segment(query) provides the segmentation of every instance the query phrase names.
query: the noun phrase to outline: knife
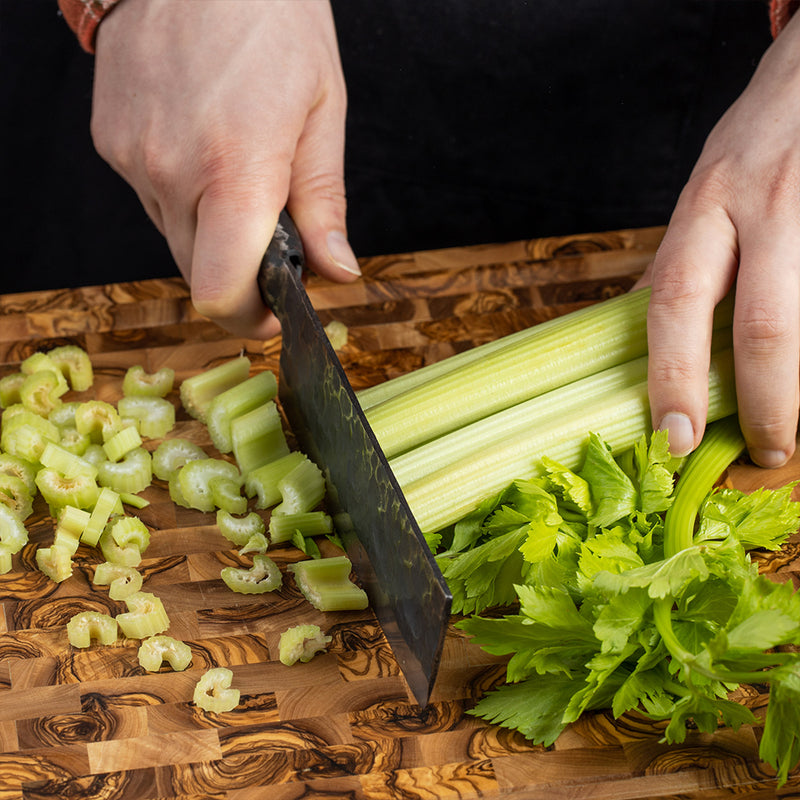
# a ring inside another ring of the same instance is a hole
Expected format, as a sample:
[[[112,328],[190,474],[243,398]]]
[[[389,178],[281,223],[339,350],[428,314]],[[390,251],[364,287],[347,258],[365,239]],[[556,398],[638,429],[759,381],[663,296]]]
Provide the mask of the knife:
[[[452,597],[342,367],[302,284],[304,254],[299,234],[285,209],[260,266],[258,282],[262,297],[281,323],[282,337],[278,397],[301,450],[319,466],[326,478],[328,506],[345,549],[410,689],[420,706],[426,706],[437,674],[451,608]]]

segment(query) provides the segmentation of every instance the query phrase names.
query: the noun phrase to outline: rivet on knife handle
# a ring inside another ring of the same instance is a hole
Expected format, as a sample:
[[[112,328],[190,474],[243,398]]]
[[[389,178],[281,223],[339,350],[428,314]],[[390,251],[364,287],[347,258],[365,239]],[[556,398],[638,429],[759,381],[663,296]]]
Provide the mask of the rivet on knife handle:
[[[300,279],[304,261],[301,242],[290,216],[284,210],[257,277],[262,296],[282,324],[279,398],[301,448],[321,467],[328,481],[328,501],[336,527],[412,693],[421,706],[426,705],[437,673],[451,608],[451,595],[362,410]]]

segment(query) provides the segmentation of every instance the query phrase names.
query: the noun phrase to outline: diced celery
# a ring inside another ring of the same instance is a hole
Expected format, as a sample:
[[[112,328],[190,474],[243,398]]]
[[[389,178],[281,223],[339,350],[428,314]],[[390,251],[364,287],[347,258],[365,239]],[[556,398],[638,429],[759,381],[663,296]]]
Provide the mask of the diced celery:
[[[122,391],[124,396],[137,396],[164,397],[173,389],[175,373],[172,368],[164,367],[153,373],[147,373],[141,365],[134,365],[127,370],[123,380]]]
[[[256,508],[268,508],[275,505],[281,501],[281,495],[278,485],[279,481],[307,457],[300,451],[293,451],[287,455],[252,471],[245,477],[245,490],[248,497],[257,497]]]
[[[31,412],[30,417],[35,419],[15,418],[13,424],[7,426],[5,418],[0,437],[0,449],[7,453],[23,459],[33,464],[37,464],[48,442],[56,443],[60,442],[60,432],[57,427],[45,419]]]
[[[57,525],[54,535],[52,546],[62,547],[69,552],[70,557],[74,556],[80,544],[80,537],[77,535]]]
[[[41,454],[40,459],[41,466],[52,469],[68,478],[75,477],[79,475],[86,475],[92,478],[96,478],[98,474],[98,468],[90,462],[66,450],[59,444],[48,442]]]
[[[38,547],[35,557],[37,565],[41,572],[55,582],[62,582],[70,577],[73,571],[72,556],[69,547],[62,544],[54,544],[47,548]]]
[[[324,328],[326,334],[334,350],[339,350],[346,346],[348,339],[348,329],[346,325],[339,320],[331,320]]]
[[[98,545],[103,556],[106,561],[122,566],[133,567],[138,567],[142,559],[142,553],[135,541],[123,546],[117,543],[112,535],[111,530],[114,523],[110,523],[103,532],[99,538]]]
[[[176,418],[174,405],[164,398],[154,396],[132,395],[121,398],[118,402],[117,408],[121,417],[134,419],[141,435],[146,438],[155,439],[163,438],[174,428]]]
[[[215,507],[210,482],[212,477],[222,477],[234,481],[240,481],[241,477],[237,466],[222,459],[206,458],[188,462],[178,472],[177,479],[181,494],[190,507],[204,512],[213,511]]]
[[[90,444],[90,439],[88,435],[79,433],[75,427],[64,426],[60,428],[61,436],[59,445],[65,450],[79,456],[83,456],[87,450]]]
[[[101,444],[94,443],[90,443],[81,455],[82,458],[97,467],[108,461],[105,451]]]
[[[97,499],[87,523],[81,536],[82,541],[87,545],[96,546],[107,524],[119,501],[119,494],[107,487],[101,487]]]
[[[49,353],[37,352],[23,360],[20,367],[21,372],[26,375],[31,375],[38,372],[53,372],[60,386],[60,393],[63,394],[68,390],[69,386],[59,366]]]
[[[21,404],[20,388],[26,376],[21,372],[16,372],[0,378],[0,408],[6,409],[15,404]]]
[[[62,345],[54,348],[48,352],[48,356],[58,367],[62,373],[67,379],[72,389],[79,392],[89,389],[93,383],[93,368],[88,352],[76,345]]]
[[[169,636],[161,634],[149,637],[143,641],[138,650],[138,660],[141,667],[149,672],[158,672],[161,668],[164,661],[168,662],[173,671],[183,671],[188,667],[192,659],[191,648],[184,642]]]
[[[140,509],[147,507],[150,503],[150,501],[138,495],[126,492],[123,492],[119,494],[120,501],[126,505],[132,506],[133,508]]]
[[[247,498],[241,494],[242,485],[240,478],[236,480],[221,476],[214,476],[209,481],[209,487],[211,491],[214,507],[225,510],[232,514],[244,514],[247,510]]]
[[[75,427],[75,414],[78,407],[81,404],[80,401],[64,402],[48,415],[48,420],[61,429]]]
[[[64,476],[52,468],[43,468],[36,474],[36,483],[39,491],[54,513],[63,506],[70,505],[85,509],[93,507],[99,493],[99,488],[95,479],[90,474],[79,474],[69,477]]]
[[[274,509],[273,514],[295,514],[310,511],[321,502],[325,495],[325,482],[323,474],[317,465],[306,457],[278,482],[278,487],[282,500],[281,504]]]
[[[314,560],[303,561],[290,565],[298,588],[311,605],[321,611],[359,610],[368,607],[367,594],[350,580],[352,566],[350,561],[345,555]]]
[[[208,670],[202,675],[195,687],[193,695],[193,703],[203,710],[212,713],[224,713],[233,710],[239,704],[240,696],[239,690],[231,688],[233,673],[229,668],[217,667]]]
[[[288,454],[289,448],[284,432],[279,411],[275,402],[271,400],[231,420],[230,431],[232,450],[237,463],[243,475],[247,475],[252,470]]]
[[[102,445],[110,462],[117,462],[134,449],[142,446],[142,439],[136,427],[126,427],[121,429],[111,437]]]
[[[230,567],[226,567],[221,570],[220,576],[225,583],[232,591],[245,594],[260,594],[274,591],[281,587],[282,577],[280,570],[273,560],[263,553],[256,553],[253,558],[253,565],[250,569]]]
[[[75,536],[80,538],[83,534],[91,518],[90,512],[74,506],[68,505],[59,510],[57,521],[57,526],[61,528]]]
[[[115,519],[108,528],[111,536],[116,544],[122,548],[134,546],[138,549],[140,553],[143,553],[149,545],[150,539],[150,531],[142,520],[136,517],[126,516]]]
[[[0,546],[11,554],[15,554],[21,550],[24,545],[28,542],[28,531],[18,516],[9,508],[0,502]]]
[[[7,453],[0,453],[0,474],[10,475],[18,478],[23,481],[29,493],[33,496],[37,489],[35,482],[35,478],[37,469],[30,461]]]
[[[99,465],[98,479],[100,484],[111,488],[120,493],[137,493],[148,487],[152,481],[152,461],[150,453],[142,447],[137,447],[127,453],[121,461],[117,462],[105,461]]]
[[[84,611],[76,614],[68,621],[67,626],[68,639],[71,645],[78,648],[89,648],[93,639],[104,645],[110,645],[117,641],[118,627],[116,620],[109,615],[95,611]]]
[[[143,583],[143,577],[135,568],[105,561],[97,565],[92,581],[96,585],[109,585],[109,597],[113,600],[123,600],[135,593],[140,591]]]
[[[183,407],[189,415],[204,422],[206,421],[206,413],[208,406],[215,396],[240,383],[248,377],[251,364],[250,359],[245,356],[241,356],[217,366],[206,370],[183,380],[180,386],[180,396]]]
[[[93,443],[100,444],[109,439],[120,427],[120,418],[116,408],[109,403],[97,400],[90,400],[79,404],[75,411],[75,427],[81,433],[88,435]]]
[[[38,415],[46,417],[63,402],[59,399],[66,389],[59,381],[59,376],[56,372],[43,370],[27,375],[21,385],[19,392],[21,401],[24,406]]]
[[[186,438],[165,439],[158,445],[152,455],[152,464],[153,474],[158,478],[165,481],[171,480],[181,467],[190,461],[208,458],[202,447]]]
[[[268,550],[269,544],[267,539],[264,533],[256,533],[250,536],[244,546],[239,549],[238,554],[241,556],[251,553],[264,553]]]
[[[218,509],[216,516],[217,526],[224,537],[237,546],[243,546],[255,535],[264,533],[266,529],[264,521],[258,513],[252,512],[241,518],[234,517],[224,509]]]
[[[6,506],[18,516],[21,521],[26,520],[31,514],[33,510],[33,499],[24,481],[17,476],[0,473],[0,504]]]
[[[312,511],[303,513],[287,514],[272,514],[269,523],[270,541],[273,545],[278,543],[290,541],[297,530],[303,537],[332,534],[333,530],[332,518],[323,511]]]
[[[228,453],[232,451],[231,424],[234,419],[273,399],[277,393],[277,381],[274,374],[268,370],[258,373],[216,396],[208,406],[206,422],[212,442],[221,453]]]
[[[279,659],[284,665],[291,666],[299,661],[305,663],[309,661],[319,652],[324,651],[332,640],[331,636],[323,635],[319,626],[312,624],[301,624],[285,630],[281,635],[279,643]]]
[[[155,594],[139,591],[124,599],[128,608],[127,612],[117,615],[116,619],[122,632],[127,638],[140,639],[162,633],[169,627],[169,620],[161,600]]]

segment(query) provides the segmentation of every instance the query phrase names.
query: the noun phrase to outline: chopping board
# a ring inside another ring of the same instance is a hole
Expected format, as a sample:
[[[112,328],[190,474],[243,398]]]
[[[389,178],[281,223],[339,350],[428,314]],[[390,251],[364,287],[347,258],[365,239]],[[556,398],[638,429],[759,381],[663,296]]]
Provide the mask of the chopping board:
[[[220,568],[242,561],[216,528],[214,516],[172,505],[165,486],[157,481],[142,494],[150,503],[138,513],[153,533],[143,563],[144,589],[160,596],[171,620],[170,633],[190,644],[193,660],[187,671],[147,673],[137,665],[137,641],[120,638],[115,645],[78,650],[68,644],[65,622],[77,611],[89,608],[112,613],[126,610],[90,581],[100,554],[82,545],[73,577],[57,585],[35,570],[35,547],[50,542],[54,524],[39,501],[29,522],[30,540],[0,584],[0,800],[119,798],[135,800],[349,798],[356,800],[475,798],[705,798],[794,796],[800,789],[800,770],[777,794],[772,771],[758,760],[759,727],[723,728],[711,735],[691,731],[682,745],[661,744],[663,726],[630,713],[615,721],[609,712],[586,714],[547,749],[467,714],[478,698],[504,678],[504,660],[484,653],[451,625],[430,706],[416,706],[371,610],[323,614],[312,609],[287,576],[279,592],[262,597],[233,594],[219,578]],[[363,279],[339,286],[311,277],[307,288],[324,324],[337,319],[348,327],[348,341],[339,354],[355,388],[364,388],[481,343],[630,289],[655,253],[663,228],[606,232],[363,259]],[[179,278],[54,291],[0,296],[0,376],[16,370],[24,357],[59,344],[78,344],[90,353],[95,369],[94,387],[80,396],[116,402],[126,368],[139,363],[149,372],[172,366],[179,380],[245,352],[256,370],[277,370],[280,341],[256,342],[231,336],[192,310],[187,287]],[[228,666],[241,693],[240,706],[226,714],[205,713],[190,702],[197,677],[212,666]],[[306,664],[285,667],[277,660],[279,633],[300,622],[317,623],[333,639],[327,651]],[[727,481],[746,490],[800,478],[800,459],[779,470],[764,472],[743,462],[728,470]],[[795,536],[781,552],[756,557],[770,577],[800,584],[800,544]],[[178,420],[173,435],[185,436],[212,450],[203,425],[185,415],[174,392]],[[767,702],[763,689],[742,687],[738,697],[758,712]],[[284,544],[269,551],[281,568],[305,556]]]

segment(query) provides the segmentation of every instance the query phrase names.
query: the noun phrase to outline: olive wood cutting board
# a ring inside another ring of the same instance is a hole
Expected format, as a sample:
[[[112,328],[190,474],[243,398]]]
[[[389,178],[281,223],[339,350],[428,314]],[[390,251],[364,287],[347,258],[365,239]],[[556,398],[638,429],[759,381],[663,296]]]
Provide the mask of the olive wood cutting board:
[[[504,678],[504,660],[487,655],[451,626],[431,704],[424,710],[415,705],[371,611],[322,614],[306,603],[287,575],[279,592],[262,597],[233,594],[218,577],[222,566],[240,563],[235,550],[216,530],[214,516],[174,506],[158,480],[143,494],[151,503],[138,513],[153,532],[143,563],[144,589],[161,596],[171,621],[170,633],[190,643],[194,661],[186,672],[145,673],[138,665],[134,640],[77,651],[68,644],[65,624],[72,614],[87,607],[117,613],[124,609],[90,581],[100,554],[81,546],[73,577],[57,585],[35,570],[35,548],[51,539],[54,526],[40,500],[29,522],[30,540],[0,584],[0,800],[51,798],[270,800],[329,797],[368,800],[471,798],[765,798],[800,794],[800,770],[778,791],[771,770],[758,761],[759,728],[721,729],[712,736],[690,731],[685,744],[668,746],[660,742],[663,727],[630,713],[615,721],[609,713],[587,713],[550,747],[534,746],[519,735],[485,723],[466,713],[479,696]],[[363,278],[349,285],[333,285],[311,277],[308,290],[323,322],[341,320],[350,334],[339,355],[355,388],[363,388],[481,343],[629,289],[652,257],[663,233],[662,227],[544,239],[364,259]],[[80,397],[117,401],[126,368],[139,363],[148,371],[172,366],[178,380],[245,352],[256,370],[277,369],[280,340],[261,342],[232,337],[192,310],[186,285],[178,278],[0,296],[0,376],[16,370],[21,359],[40,349],[73,342],[88,350],[95,368],[95,386]],[[194,681],[210,666],[229,666],[242,693],[239,708],[223,714],[204,713],[191,703]],[[308,663],[285,668],[276,657],[280,632],[299,622],[316,622],[333,638],[328,650]],[[800,458],[769,473],[743,463],[729,470],[727,480],[745,490],[800,478]],[[758,557],[763,569],[776,579],[800,583],[797,536],[781,552]],[[204,427],[184,414],[174,391],[178,420],[174,433],[210,445]],[[284,544],[270,551],[281,567],[304,556]],[[764,690],[740,689],[743,702],[758,710],[766,704]]]

